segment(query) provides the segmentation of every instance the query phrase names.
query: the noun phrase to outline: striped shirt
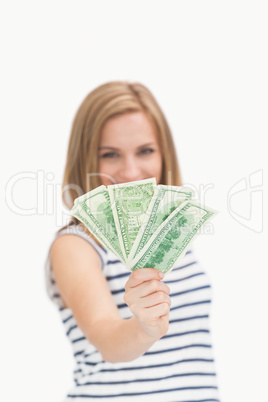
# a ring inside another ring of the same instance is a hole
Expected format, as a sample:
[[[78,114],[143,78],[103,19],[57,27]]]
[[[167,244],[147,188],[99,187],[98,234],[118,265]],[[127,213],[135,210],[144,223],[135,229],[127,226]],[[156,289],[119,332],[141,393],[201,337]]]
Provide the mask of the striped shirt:
[[[70,308],[64,308],[53,274],[49,253],[46,262],[46,284],[48,295],[57,307],[68,338],[71,344],[75,361],[74,376],[74,385],[69,391],[63,402],[84,402],[88,400],[116,401],[165,402],[219,402],[218,390],[209,324],[209,313],[211,301],[211,286],[202,266],[195,258],[193,248],[190,248],[182,259],[173,270],[166,275],[163,281],[170,287],[170,294],[171,300],[169,329],[165,336],[153,344],[145,354],[130,362],[111,363],[104,361],[100,353],[88,340],[78,326]],[[103,274],[106,279],[114,301],[122,318],[127,319],[133,315],[123,299],[125,283],[128,279],[130,272],[126,270],[124,263],[108,250],[101,247],[78,226],[71,226],[56,234],[56,238],[65,234],[74,234],[82,237],[94,247],[100,258]]]

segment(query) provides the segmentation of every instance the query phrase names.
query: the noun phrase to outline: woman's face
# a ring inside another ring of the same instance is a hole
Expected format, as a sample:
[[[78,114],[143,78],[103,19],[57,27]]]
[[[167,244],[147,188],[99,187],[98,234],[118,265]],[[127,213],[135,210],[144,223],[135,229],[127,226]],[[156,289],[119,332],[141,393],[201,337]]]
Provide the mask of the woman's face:
[[[107,121],[104,126],[102,132],[99,149],[99,170],[101,183],[107,186],[116,183],[121,183],[145,179],[155,177],[158,185],[160,180],[162,171],[162,157],[160,148],[158,143],[156,131],[152,123],[146,115],[142,112],[135,112],[131,113],[126,113],[112,118]]]

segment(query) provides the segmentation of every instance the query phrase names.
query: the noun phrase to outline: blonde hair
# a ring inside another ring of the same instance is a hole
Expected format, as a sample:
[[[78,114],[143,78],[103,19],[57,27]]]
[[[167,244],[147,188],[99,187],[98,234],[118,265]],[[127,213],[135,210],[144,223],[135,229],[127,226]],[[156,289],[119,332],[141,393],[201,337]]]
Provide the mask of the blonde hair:
[[[69,209],[72,208],[75,198],[101,185],[100,178],[98,174],[98,151],[102,130],[106,121],[117,115],[126,113],[139,111],[143,112],[150,118],[156,129],[162,156],[163,168],[160,183],[179,186],[182,185],[181,175],[174,144],[169,126],[165,117],[156,100],[149,90],[144,85],[134,82],[135,83],[115,81],[103,84],[98,87],[88,94],[80,106],[74,118],[70,136],[63,182],[63,190],[62,194],[63,202]],[[72,218],[69,224],[79,223],[76,219]]]

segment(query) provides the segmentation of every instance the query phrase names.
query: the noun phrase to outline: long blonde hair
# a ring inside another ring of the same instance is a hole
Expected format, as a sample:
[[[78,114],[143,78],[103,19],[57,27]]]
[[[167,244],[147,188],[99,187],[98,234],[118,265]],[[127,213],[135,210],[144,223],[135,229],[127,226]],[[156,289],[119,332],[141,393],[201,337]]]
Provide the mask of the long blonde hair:
[[[145,113],[153,123],[156,129],[162,154],[163,167],[160,183],[178,186],[182,185],[181,174],[174,144],[169,126],[165,117],[155,98],[145,86],[139,83],[135,83],[117,81],[113,81],[101,85],[88,94],[80,106],[75,116],[72,127],[71,132],[62,187],[63,191],[62,194],[63,202],[67,208],[71,209],[73,205],[75,198],[101,185],[100,178],[98,174],[98,151],[102,130],[105,123],[111,118],[120,114],[140,111]],[[70,222],[67,226],[78,222],[76,218],[71,218]]]

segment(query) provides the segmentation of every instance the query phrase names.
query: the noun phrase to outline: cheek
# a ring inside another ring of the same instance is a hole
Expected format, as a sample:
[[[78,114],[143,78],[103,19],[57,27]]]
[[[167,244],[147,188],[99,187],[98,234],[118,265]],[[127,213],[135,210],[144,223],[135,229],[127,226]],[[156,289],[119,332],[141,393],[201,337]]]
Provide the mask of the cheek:
[[[162,159],[162,155],[160,155],[162,154],[158,155],[157,162],[157,171],[155,175],[156,175],[157,180],[157,184],[158,184],[160,180],[162,175],[163,165]]]
[[[148,171],[150,172],[155,176],[161,176],[162,170],[162,156],[159,154],[155,154],[151,159],[146,162]]]
[[[99,159],[98,167],[98,171],[100,172],[104,172],[105,170],[105,162],[101,159]]]
[[[100,158],[99,161],[99,172],[102,172],[109,173],[110,171],[115,169],[116,163],[115,164],[113,160],[111,163],[111,159],[107,158]]]
[[[116,179],[115,178],[116,170],[115,166],[104,159],[105,160],[100,160],[99,165],[99,169],[98,171],[100,175],[100,180],[102,184],[106,186],[110,185],[114,183]]]

